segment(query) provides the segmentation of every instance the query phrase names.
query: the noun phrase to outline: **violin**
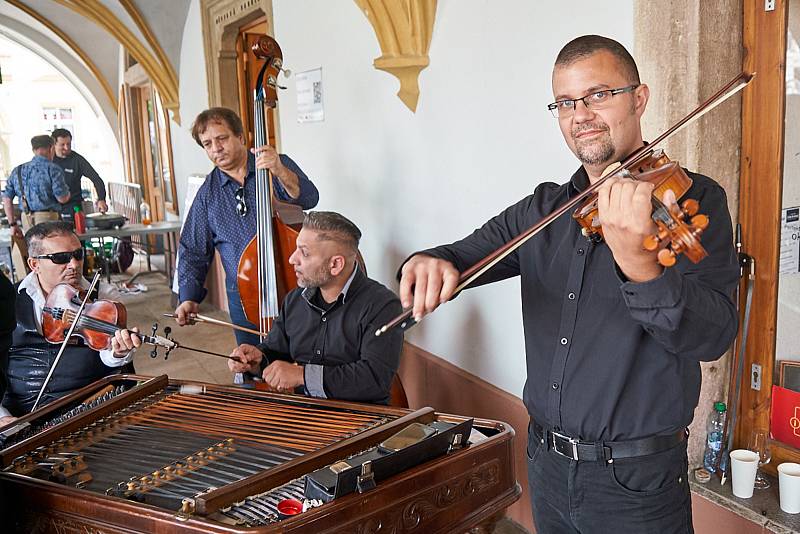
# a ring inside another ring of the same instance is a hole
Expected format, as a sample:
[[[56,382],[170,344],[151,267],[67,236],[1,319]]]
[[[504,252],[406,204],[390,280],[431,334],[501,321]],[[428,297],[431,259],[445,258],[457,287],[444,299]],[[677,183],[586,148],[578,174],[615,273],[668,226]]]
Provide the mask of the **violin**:
[[[257,325],[262,338],[270,329],[272,320],[278,316],[280,305],[286,293],[298,286],[294,270],[287,260],[294,251],[299,230],[291,227],[303,221],[300,207],[272,200],[272,175],[267,169],[257,169],[256,174],[256,209],[257,229],[256,234],[246,247],[240,258],[237,270],[237,281],[243,309],[248,320]],[[256,57],[265,61],[256,79],[254,94],[254,143],[257,148],[268,144],[268,134],[266,126],[266,110],[277,106],[277,77],[282,68],[282,52],[277,42],[271,37],[263,35],[251,47]]]
[[[111,344],[111,339],[118,330],[127,328],[127,311],[122,303],[109,300],[98,299],[91,302],[87,302],[78,320],[72,336],[82,339],[86,345],[97,351],[109,348]],[[42,329],[45,339],[52,343],[62,343],[78,312],[86,293],[68,284],[59,284],[53,288],[46,300],[42,313]],[[174,348],[175,342],[161,336],[150,336],[140,333],[132,333],[147,343],[169,349]]]
[[[708,255],[700,242],[700,236],[710,222],[707,216],[699,213],[699,203],[693,199],[686,199],[678,206],[668,207],[660,200],[667,190],[672,190],[676,198],[680,199],[687,193],[693,182],[679,164],[670,160],[661,149],[647,153],[645,158],[631,169],[622,169],[620,176],[653,183],[655,187],[652,196],[653,210],[651,216],[657,227],[657,233],[646,238],[643,243],[644,249],[653,252],[662,247],[657,256],[658,262],[665,267],[671,267],[676,263],[678,254],[684,253],[694,263],[698,263]],[[594,194],[575,210],[573,217],[581,226],[582,234],[594,243],[602,240],[602,228],[598,217],[597,194]]]
[[[127,328],[127,311],[122,303],[104,299],[88,300],[79,315],[81,305],[87,293],[68,284],[58,284],[49,294],[43,307],[41,324],[44,337],[50,343],[63,343],[73,323],[76,323],[70,339],[79,338],[89,347],[98,351],[108,349],[111,345],[111,339],[118,330]],[[164,327],[165,336],[155,335],[159,324],[155,323],[151,335],[137,332],[130,332],[143,342],[155,346],[149,356],[156,358],[158,347],[166,349],[165,360],[171,351],[178,348],[239,361],[240,358],[185,346],[170,337],[170,327]]]
[[[672,189],[679,199],[691,186],[691,180],[676,162],[672,162],[660,151],[656,151],[655,147],[735,94],[749,84],[756,74],[743,72],[731,80],[707,100],[660,135],[648,145],[643,146],[618,165],[607,168],[601,178],[538,222],[461,273],[454,296],[561,216],[581,204],[573,216],[581,225],[583,233],[595,241],[602,237],[601,225],[597,215],[598,190],[611,176],[626,177],[653,182],[656,186],[651,197],[653,208],[652,217],[657,227],[657,233],[646,238],[643,243],[644,249],[652,251],[660,249],[656,258],[662,266],[675,265],[677,255],[683,253],[695,264],[708,255],[702,247],[699,238],[708,225],[708,217],[697,213],[700,208],[696,201],[689,199],[680,206],[665,206],[660,197],[668,189]],[[379,336],[396,327],[406,330],[417,323],[410,307],[377,330],[374,335]]]

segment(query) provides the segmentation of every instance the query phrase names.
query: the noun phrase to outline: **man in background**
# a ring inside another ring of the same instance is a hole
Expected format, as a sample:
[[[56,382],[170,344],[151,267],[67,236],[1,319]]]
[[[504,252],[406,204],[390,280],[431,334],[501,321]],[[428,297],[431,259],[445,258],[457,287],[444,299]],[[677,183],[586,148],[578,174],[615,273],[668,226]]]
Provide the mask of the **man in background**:
[[[74,211],[74,206],[82,204],[82,194],[81,181],[83,177],[88,178],[94,185],[97,195],[96,209],[103,214],[108,210],[106,199],[106,190],[104,182],[94,168],[82,155],[71,149],[72,136],[69,130],[58,128],[52,131],[51,136],[54,142],[55,156],[52,161],[64,171],[66,182],[70,192],[70,197],[68,202],[62,206],[62,213],[72,215]]]
[[[61,204],[66,203],[70,197],[63,170],[52,162],[54,155],[54,141],[49,135],[37,135],[30,140],[34,155],[31,160],[16,167],[8,178],[3,200],[8,223],[16,237],[21,238],[24,232],[36,224],[60,219]],[[19,207],[22,214],[22,231],[16,218],[12,202],[15,197],[20,197]]]

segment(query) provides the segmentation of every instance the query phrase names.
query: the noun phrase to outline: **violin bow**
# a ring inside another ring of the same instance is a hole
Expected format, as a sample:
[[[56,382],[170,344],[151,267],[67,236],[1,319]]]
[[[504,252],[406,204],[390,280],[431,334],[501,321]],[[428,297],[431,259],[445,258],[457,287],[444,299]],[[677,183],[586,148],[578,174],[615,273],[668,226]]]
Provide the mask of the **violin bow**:
[[[35,411],[54,372],[76,327],[90,296],[96,287],[102,274],[102,270],[98,270],[95,275],[81,303],[81,304],[72,321],[69,329],[64,339],[44,381],[33,406],[31,412]]]
[[[453,293],[453,297],[498,263],[509,255],[567,211],[573,208],[598,189],[609,178],[623,173],[642,161],[656,146],[695,121],[743,89],[754,78],[755,73],[741,72],[708,99],[660,135],[650,143],[639,148],[617,167],[607,169],[598,181],[590,185],[583,191],[532,226],[466,270],[460,275],[458,284]],[[404,331],[418,323],[418,319],[412,316],[413,308],[409,308],[374,332],[376,337],[396,327]]]
[[[190,316],[190,322],[206,323],[218,325],[250,333],[261,336],[263,333],[256,330],[244,327],[231,323],[200,314],[191,313]],[[178,316],[173,313],[163,313],[163,317],[175,318]]]

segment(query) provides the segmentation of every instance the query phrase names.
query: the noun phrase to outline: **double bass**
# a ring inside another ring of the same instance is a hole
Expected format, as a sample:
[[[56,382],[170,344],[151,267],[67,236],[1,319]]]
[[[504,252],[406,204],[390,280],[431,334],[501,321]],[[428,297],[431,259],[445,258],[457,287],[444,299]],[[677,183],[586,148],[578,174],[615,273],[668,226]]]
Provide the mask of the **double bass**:
[[[262,340],[271,327],[273,319],[278,316],[280,305],[286,293],[298,286],[294,270],[287,260],[294,251],[303,213],[299,207],[274,200],[272,176],[268,169],[256,169],[256,234],[246,247],[240,258],[237,271],[238,284],[242,305],[247,319],[258,327]],[[282,52],[277,42],[271,37],[263,35],[253,44],[252,51],[257,58],[263,59],[264,63],[255,80],[253,124],[255,146],[260,147],[268,144],[266,113],[268,108],[274,109],[277,104],[277,77],[282,68]]]

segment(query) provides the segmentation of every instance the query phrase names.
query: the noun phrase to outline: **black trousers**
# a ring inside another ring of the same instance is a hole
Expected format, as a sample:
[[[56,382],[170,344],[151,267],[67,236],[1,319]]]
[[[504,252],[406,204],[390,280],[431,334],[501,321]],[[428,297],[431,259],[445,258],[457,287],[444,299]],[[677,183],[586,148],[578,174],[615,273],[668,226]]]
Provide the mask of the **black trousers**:
[[[646,456],[624,459],[615,459],[612,463],[575,461],[550,450],[529,431],[528,452],[528,473],[532,508],[537,534],[584,534],[693,533],[690,493],[687,476],[688,467],[686,441],[669,450]]]

